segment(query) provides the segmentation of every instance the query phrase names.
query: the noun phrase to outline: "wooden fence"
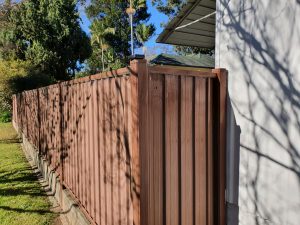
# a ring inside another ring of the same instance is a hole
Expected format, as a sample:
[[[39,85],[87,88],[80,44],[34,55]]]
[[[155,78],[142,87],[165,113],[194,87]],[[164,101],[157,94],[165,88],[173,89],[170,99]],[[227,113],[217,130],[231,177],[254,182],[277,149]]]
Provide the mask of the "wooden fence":
[[[133,60],[130,67],[101,74],[61,83],[47,87],[18,94],[13,97],[13,119],[20,132],[31,142],[59,176],[63,185],[71,191],[93,224],[109,225],[113,224],[140,225],[225,225],[225,148],[227,76],[226,70],[219,69],[206,72],[161,66],[148,66],[145,60]]]

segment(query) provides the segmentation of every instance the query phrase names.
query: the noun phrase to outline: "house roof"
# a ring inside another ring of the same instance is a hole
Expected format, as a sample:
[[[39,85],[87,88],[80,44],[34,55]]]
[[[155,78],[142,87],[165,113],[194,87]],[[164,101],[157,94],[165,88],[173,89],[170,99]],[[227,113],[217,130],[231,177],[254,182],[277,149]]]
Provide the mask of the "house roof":
[[[210,68],[214,68],[214,58],[208,55],[188,56],[184,56],[165,54],[161,54],[156,57],[150,61],[151,64],[164,65],[180,66],[187,67],[193,67]]]
[[[180,12],[176,17],[171,20],[162,33],[161,33],[156,41],[159,43],[171,44],[176,45],[191,46],[205,48],[213,48],[215,45],[215,14],[203,20],[181,29],[175,30],[179,26],[185,25],[198,19],[203,17],[216,11],[216,0],[188,0],[186,5]]]

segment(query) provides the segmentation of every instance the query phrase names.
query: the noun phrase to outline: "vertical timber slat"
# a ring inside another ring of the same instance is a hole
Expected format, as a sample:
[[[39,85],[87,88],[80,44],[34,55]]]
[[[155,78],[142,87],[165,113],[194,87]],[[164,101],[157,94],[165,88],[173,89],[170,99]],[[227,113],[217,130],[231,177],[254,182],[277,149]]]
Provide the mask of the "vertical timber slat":
[[[178,114],[179,106],[179,81],[178,77],[174,76],[166,76],[165,91],[165,111],[166,117],[165,121],[166,125],[165,134],[166,151],[165,155],[166,171],[166,225],[179,225],[179,215],[180,211],[179,204],[179,173],[178,175],[179,167],[179,147],[178,132],[179,126],[178,122],[179,112]]]
[[[195,85],[195,194],[194,198],[195,204],[195,225],[207,224],[207,216],[206,211],[207,207],[207,203],[206,199],[207,195],[207,142],[206,138],[207,136],[207,127],[206,123],[207,119],[207,110],[206,106],[207,96],[207,79],[196,78]]]
[[[166,66],[148,66],[146,60],[132,60],[129,68],[106,72],[102,74],[69,81],[34,90],[27,91],[13,96],[13,123],[32,144],[60,178],[61,185],[60,189],[67,188],[74,196],[92,224],[105,225],[226,225],[226,127],[227,71],[223,69],[216,69],[211,72],[201,72],[193,70],[171,68]]]
[[[189,225],[193,225],[193,175],[192,177],[193,171],[193,134],[192,130],[193,124],[193,78],[189,77],[182,77],[181,80],[181,125],[181,186],[181,201],[182,205],[181,210],[181,224]]]

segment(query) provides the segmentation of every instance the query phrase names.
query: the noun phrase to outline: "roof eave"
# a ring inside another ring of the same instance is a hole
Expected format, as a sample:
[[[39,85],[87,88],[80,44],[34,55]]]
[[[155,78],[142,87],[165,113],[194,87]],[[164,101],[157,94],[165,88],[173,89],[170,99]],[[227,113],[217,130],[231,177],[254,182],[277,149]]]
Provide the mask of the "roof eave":
[[[156,41],[158,43],[169,44],[181,46],[187,46],[205,48],[213,48],[215,47],[215,43],[210,43],[209,45],[205,45],[204,43],[199,42],[196,44],[190,43],[186,44],[188,41],[184,43],[179,40],[178,39],[178,43],[169,40],[170,36],[175,32],[175,28],[181,25],[181,24],[189,15],[196,7],[204,0],[189,0],[186,6],[180,11],[178,15],[171,20],[163,31],[158,37]],[[198,34],[199,38],[207,38],[207,36],[206,35],[202,35]],[[214,38],[214,35],[213,37],[210,38]]]

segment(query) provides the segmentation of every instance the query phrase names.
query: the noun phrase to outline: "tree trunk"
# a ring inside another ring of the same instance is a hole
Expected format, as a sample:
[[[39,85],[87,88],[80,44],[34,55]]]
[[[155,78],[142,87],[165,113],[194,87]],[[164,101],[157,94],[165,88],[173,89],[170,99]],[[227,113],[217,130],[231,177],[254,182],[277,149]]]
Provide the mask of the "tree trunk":
[[[147,48],[143,43],[142,51],[143,49],[143,54],[146,55]]]
[[[103,42],[101,39],[101,52],[102,56],[101,54],[102,66],[102,71],[103,73],[105,69],[104,64],[104,51],[103,46]]]

